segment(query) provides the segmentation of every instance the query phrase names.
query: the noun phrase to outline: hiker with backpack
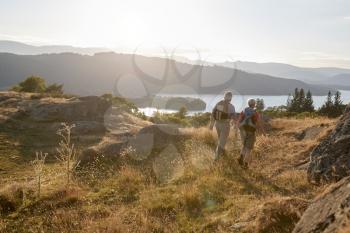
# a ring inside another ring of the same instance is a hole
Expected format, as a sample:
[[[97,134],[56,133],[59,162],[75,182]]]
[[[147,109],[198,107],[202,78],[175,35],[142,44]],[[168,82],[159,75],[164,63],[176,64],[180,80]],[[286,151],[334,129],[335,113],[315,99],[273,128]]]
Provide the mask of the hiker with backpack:
[[[238,160],[239,164],[244,168],[247,169],[251,161],[251,153],[254,147],[256,139],[256,130],[263,132],[261,125],[260,114],[255,110],[256,102],[253,98],[248,101],[248,107],[244,109],[241,113],[237,122],[240,132],[242,143],[242,149],[240,154],[240,158]]]
[[[219,157],[225,153],[225,147],[230,130],[230,125],[235,119],[235,109],[231,102],[233,96],[232,92],[226,92],[224,96],[224,99],[218,102],[212,110],[210,126],[209,127],[211,131],[215,125],[218,137],[218,143],[215,152],[215,160],[219,159]]]

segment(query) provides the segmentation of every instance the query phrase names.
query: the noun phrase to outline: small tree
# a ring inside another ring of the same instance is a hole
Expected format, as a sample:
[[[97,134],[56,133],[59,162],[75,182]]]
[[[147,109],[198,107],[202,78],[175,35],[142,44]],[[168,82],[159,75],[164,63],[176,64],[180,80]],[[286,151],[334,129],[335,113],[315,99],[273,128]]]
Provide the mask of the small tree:
[[[177,114],[176,114],[179,118],[184,119],[186,116],[188,112],[186,107],[182,106],[179,110]]]
[[[44,79],[40,77],[36,76],[31,76],[21,82],[16,86],[12,88],[13,91],[28,92],[37,93],[41,93],[45,91],[46,87],[46,83]]]
[[[56,157],[61,163],[65,171],[67,177],[67,181],[66,182],[68,188],[70,185],[71,178],[71,174],[79,164],[79,161],[77,160],[76,151],[74,145],[71,141],[71,132],[75,125],[69,125],[66,123],[62,123],[62,127],[57,131],[57,133],[62,139],[59,143],[59,147],[57,148],[58,156]]]
[[[36,158],[31,162],[33,166],[34,170],[37,180],[37,196],[39,200],[41,193],[41,185],[42,179],[41,181],[42,173],[44,166],[45,160],[47,156],[47,153],[43,154],[42,152],[36,152]]]
[[[304,103],[303,110],[307,112],[314,112],[315,108],[314,109],[312,94],[310,90],[308,90]]]
[[[331,91],[329,91],[327,97],[326,101],[325,102],[321,107],[319,110],[319,112],[321,115],[325,115],[330,117],[332,116],[332,112],[334,109],[334,104],[332,99],[332,95]]]
[[[299,92],[299,98],[297,100],[297,112],[303,112],[305,111],[304,107],[305,103],[305,92],[303,88],[301,88]]]
[[[256,108],[258,112],[262,112],[265,108],[264,100],[259,98],[257,98],[256,101]]]
[[[332,109],[332,108],[334,104],[332,100],[332,95],[331,91],[329,91],[327,97],[325,104],[326,109],[328,110]]]
[[[334,106],[338,106],[342,105],[341,96],[341,92],[339,91],[337,91],[334,96]]]
[[[297,89],[296,87],[294,93],[291,98],[290,96],[289,99],[287,103],[288,109],[286,109],[290,112],[299,112],[299,106],[300,98],[299,94],[300,94],[298,87]]]

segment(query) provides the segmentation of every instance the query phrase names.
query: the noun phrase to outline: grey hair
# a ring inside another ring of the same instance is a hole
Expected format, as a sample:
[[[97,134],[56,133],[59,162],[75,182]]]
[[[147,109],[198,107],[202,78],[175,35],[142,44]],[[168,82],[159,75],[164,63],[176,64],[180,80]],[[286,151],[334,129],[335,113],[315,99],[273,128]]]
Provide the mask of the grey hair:
[[[248,101],[248,105],[249,107],[253,107],[256,103],[256,100],[254,99],[249,99]]]

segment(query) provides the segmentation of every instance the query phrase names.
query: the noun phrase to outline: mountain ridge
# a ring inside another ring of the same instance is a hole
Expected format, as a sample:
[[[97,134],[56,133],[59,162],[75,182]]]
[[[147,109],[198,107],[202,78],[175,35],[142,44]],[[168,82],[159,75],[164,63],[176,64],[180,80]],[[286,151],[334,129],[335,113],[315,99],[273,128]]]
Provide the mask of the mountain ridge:
[[[335,76],[342,74],[350,74],[350,69],[341,68],[333,67],[320,67],[314,68],[304,67],[300,67],[288,64],[272,62],[262,63],[251,62],[241,61],[235,62],[229,62],[219,63],[219,65],[244,70],[248,72],[266,74],[282,78],[288,78],[295,79],[306,82],[316,84],[329,84],[328,80]]]
[[[233,90],[239,94],[264,95],[286,95],[294,91],[295,87],[309,89],[316,95],[325,95],[329,88],[316,85],[312,85],[296,80],[278,78],[262,74],[252,74],[242,71],[220,66],[205,66],[180,63],[169,59],[126,54],[109,53],[99,53],[92,56],[71,53],[32,55],[18,55],[6,53],[0,53],[0,89],[11,87],[30,75],[37,75],[43,77],[50,83],[63,83],[68,93],[83,95],[95,95],[114,92],[120,89],[125,92],[128,88],[127,95],[137,96],[144,92],[148,95],[162,93],[185,94],[218,94],[228,89]]]
[[[67,45],[47,45],[37,46],[15,41],[5,40],[0,40],[0,52],[3,53],[11,53],[19,55],[35,55],[55,53],[66,53],[68,52],[77,53],[85,55],[93,55],[94,53],[105,52],[111,51],[112,50],[107,48],[91,47],[78,47]]]

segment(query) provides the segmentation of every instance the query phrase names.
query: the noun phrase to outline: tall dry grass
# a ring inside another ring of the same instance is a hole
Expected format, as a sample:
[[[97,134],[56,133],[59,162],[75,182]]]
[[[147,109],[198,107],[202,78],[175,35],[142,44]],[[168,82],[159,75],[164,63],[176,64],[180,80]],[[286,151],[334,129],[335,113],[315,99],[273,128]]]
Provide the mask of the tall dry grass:
[[[75,126],[74,124],[70,125],[66,123],[62,123],[61,127],[57,132],[57,134],[61,137],[61,141],[59,142],[59,146],[57,149],[58,154],[56,157],[62,166],[65,172],[66,176],[66,183],[67,187],[69,187],[71,183],[71,179],[73,172],[77,167],[79,164],[79,162],[77,158],[77,153],[74,145],[71,140],[71,134],[72,130]]]
[[[41,193],[41,189],[43,172],[45,161],[46,158],[48,154],[47,153],[43,154],[42,152],[36,152],[36,158],[30,163],[32,163],[36,178],[37,178],[37,195],[38,199],[40,199]]]
[[[335,123],[327,119],[277,119],[272,121],[272,128],[266,136],[258,135],[251,167],[247,170],[241,169],[236,160],[239,155],[241,143],[238,135],[234,129],[231,130],[227,146],[227,153],[218,161],[213,161],[217,138],[216,133],[205,128],[193,129],[184,129],[187,137],[181,150],[184,170],[181,176],[166,182],[158,182],[151,178],[151,168],[131,163],[127,159],[107,177],[98,176],[93,186],[80,183],[76,190],[68,189],[60,195],[55,195],[63,187],[54,182],[47,186],[40,203],[31,205],[30,211],[18,213],[22,224],[14,222],[6,223],[4,229],[20,229],[20,225],[33,226],[33,222],[40,221],[42,225],[32,230],[48,232],[246,232],[272,232],[282,228],[291,229],[302,213],[304,206],[304,199],[312,199],[322,188],[316,188],[307,184],[305,168],[299,167],[299,162],[308,157],[308,153]],[[318,126],[322,124],[326,125],[314,139],[299,140],[294,136],[309,127]],[[165,159],[169,155],[162,154]],[[60,167],[53,167],[55,171]]]

